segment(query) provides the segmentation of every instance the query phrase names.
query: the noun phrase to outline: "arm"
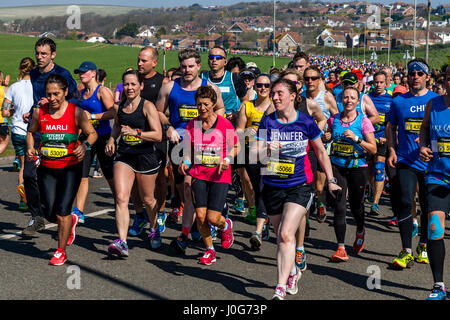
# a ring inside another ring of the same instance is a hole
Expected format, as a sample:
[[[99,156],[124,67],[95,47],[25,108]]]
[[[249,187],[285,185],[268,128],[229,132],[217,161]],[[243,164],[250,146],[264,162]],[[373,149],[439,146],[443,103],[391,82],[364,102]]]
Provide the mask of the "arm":
[[[32,120],[28,127],[27,136],[26,135],[27,147],[27,151],[26,155],[28,160],[31,161],[33,160],[36,154],[36,151],[34,147],[34,134],[38,131],[39,127],[39,111],[40,110],[36,109],[33,114]]]
[[[148,122],[150,127],[150,131],[142,131],[141,136],[140,136],[143,140],[147,141],[156,142],[160,142],[162,138],[162,132],[161,123],[159,118],[158,113],[153,103],[149,101],[145,101],[143,109],[144,114]],[[127,126],[122,126],[122,133],[131,135],[138,136],[138,131]]]
[[[97,133],[82,109],[77,107],[75,112],[76,122],[77,125],[86,136],[87,137],[86,141],[92,146],[96,141],[98,137]],[[88,147],[85,143],[81,143],[73,152],[76,157],[81,160],[83,158]]]
[[[335,115],[335,114],[339,113],[336,101],[332,94],[327,91],[326,91],[324,95],[324,100],[325,104],[329,110],[331,115]]]
[[[380,122],[380,119],[379,114],[373,102],[370,98],[369,96],[365,95],[364,94],[361,103],[363,112],[367,115],[372,124],[376,124]]]
[[[388,163],[391,168],[395,168],[395,165],[397,161],[397,157],[395,149],[394,132],[398,131],[397,130],[397,126],[392,124],[393,123],[388,122],[385,129],[385,135],[387,146],[389,150],[389,156],[387,160]]]
[[[420,154],[420,158],[421,160],[426,162],[430,161],[433,156],[433,153],[430,147],[430,117],[432,104],[432,100],[430,100],[427,104],[425,110],[424,118],[423,119],[419,136]]]
[[[14,114],[13,103],[12,101],[6,98],[4,98],[3,103],[1,109],[2,117],[6,118],[10,117]]]
[[[329,182],[334,178],[331,164],[330,159],[324,146],[320,137],[317,137],[317,138],[311,141],[319,162],[324,172],[325,172],[328,183],[328,187],[331,194],[334,196],[333,191],[337,191],[342,189],[342,188],[335,183]]]
[[[327,120],[321,109],[319,105],[315,100],[307,98],[307,108],[309,112],[314,118],[320,130],[323,131],[325,127]]]
[[[102,86],[98,92],[99,98],[105,107],[107,111],[101,113],[95,114],[88,114],[88,118],[94,120],[109,120],[114,118],[115,112],[114,105],[114,101],[113,97],[111,93],[107,88]],[[95,116],[92,119],[91,116]]]
[[[217,95],[217,102],[215,107],[214,110],[215,113],[220,116],[224,116],[225,112],[225,107],[223,102],[222,95],[220,90],[216,85],[209,82],[208,81],[208,85],[212,87],[215,91]]]

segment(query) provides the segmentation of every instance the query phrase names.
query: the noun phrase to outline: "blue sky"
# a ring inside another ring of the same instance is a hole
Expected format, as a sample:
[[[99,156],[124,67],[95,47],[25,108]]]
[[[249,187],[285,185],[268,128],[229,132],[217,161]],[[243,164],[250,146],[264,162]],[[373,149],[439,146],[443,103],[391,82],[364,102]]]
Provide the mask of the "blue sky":
[[[41,5],[49,5],[60,4],[64,5],[81,4],[91,4],[118,5],[142,7],[169,7],[185,5],[191,5],[195,3],[203,5],[229,5],[245,1],[239,0],[213,0],[215,1],[207,0],[168,0],[164,1],[158,0],[130,0],[126,1],[122,0],[67,0],[60,0],[56,1],[46,0],[16,0],[13,2],[4,0],[0,0],[0,7],[22,6]],[[432,7],[435,7],[440,4],[446,3],[449,0],[431,0]],[[393,2],[396,0],[384,0],[370,1],[368,2],[387,3]],[[402,0],[404,2],[414,4],[413,0]],[[426,0],[417,0],[417,3],[426,3]],[[267,1],[268,0],[249,0],[253,2]],[[291,1],[287,0],[282,2],[299,2],[300,0]],[[342,2],[342,0],[332,0],[335,2]]]

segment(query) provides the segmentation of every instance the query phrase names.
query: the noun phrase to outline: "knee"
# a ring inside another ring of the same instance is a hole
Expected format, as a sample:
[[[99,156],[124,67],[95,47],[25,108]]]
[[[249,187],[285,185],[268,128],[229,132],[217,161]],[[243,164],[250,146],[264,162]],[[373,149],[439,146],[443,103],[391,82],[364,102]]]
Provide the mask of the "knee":
[[[143,202],[147,208],[152,208],[156,206],[156,202],[157,202],[155,198],[150,195],[151,196],[145,196],[143,200]]]
[[[295,232],[290,232],[282,228],[280,231],[279,238],[278,236],[280,244],[290,244],[295,243]]]
[[[379,182],[383,182],[385,178],[384,171],[385,167],[385,163],[383,162],[376,162],[374,168],[374,173],[375,181]]]
[[[428,239],[431,240],[438,240],[443,239],[444,235],[444,229],[442,226],[440,218],[438,213],[432,213],[429,215],[428,228]]]
[[[220,224],[220,221],[222,216],[220,215],[208,215],[207,219],[209,224],[216,226]]]
[[[129,201],[130,195],[129,193],[122,191],[118,191],[120,192],[116,192],[116,201],[118,205],[122,205],[124,204],[128,205]]]

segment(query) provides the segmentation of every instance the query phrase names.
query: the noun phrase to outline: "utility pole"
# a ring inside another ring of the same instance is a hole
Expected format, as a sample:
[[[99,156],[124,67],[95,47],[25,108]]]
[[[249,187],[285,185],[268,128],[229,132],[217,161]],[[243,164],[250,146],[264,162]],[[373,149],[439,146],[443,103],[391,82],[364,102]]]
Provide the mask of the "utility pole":
[[[417,0],[414,0],[414,22],[413,31],[414,35],[413,46],[413,54],[414,60],[416,57],[415,51],[416,49],[416,4]]]
[[[275,44],[276,28],[276,4],[275,0],[274,0],[273,5],[273,67],[275,67]]]
[[[392,6],[389,6],[389,16],[388,33],[388,52],[387,65],[390,66],[390,58],[391,42],[391,14]]]
[[[367,29],[366,31],[367,26],[367,22],[365,23],[364,34],[364,52],[363,50],[364,54],[364,59],[363,59],[365,63],[366,48],[366,43]]]
[[[430,20],[431,4],[431,0],[428,0],[427,5],[427,28],[426,41],[426,45],[425,60],[428,64],[429,56],[429,44],[430,26]]]

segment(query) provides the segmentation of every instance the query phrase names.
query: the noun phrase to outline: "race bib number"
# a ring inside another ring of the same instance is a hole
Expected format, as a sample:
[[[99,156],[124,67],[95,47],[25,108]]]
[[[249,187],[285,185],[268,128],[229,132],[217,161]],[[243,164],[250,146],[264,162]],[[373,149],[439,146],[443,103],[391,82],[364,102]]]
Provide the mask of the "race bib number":
[[[98,120],[91,120],[93,119],[89,120],[92,125],[94,128],[98,128],[100,124],[100,121]]]
[[[386,113],[383,113],[379,112],[379,114],[380,120],[378,124],[384,126],[386,122]]]
[[[333,155],[343,157],[348,157],[353,156],[354,149],[353,148],[353,144],[342,142],[334,142],[333,141],[332,146]]]
[[[130,135],[125,135],[121,137],[124,143],[130,146],[133,146],[141,144],[143,142],[142,138]]]
[[[196,163],[198,163],[204,166],[209,167],[215,167],[219,165],[220,163],[220,156],[218,155],[213,155],[204,154],[200,155],[196,155]]]
[[[187,122],[198,116],[198,111],[197,106],[193,105],[181,105],[179,108],[179,113],[180,121],[185,122]]]
[[[274,175],[278,177],[279,178],[285,179],[290,177],[290,176],[294,174],[295,170],[295,158],[282,157],[278,159],[272,159],[268,162],[267,167],[267,174],[272,176]]]
[[[438,153],[439,157],[450,157],[450,138],[446,137],[442,137],[438,140],[437,144],[438,148]]]
[[[41,148],[41,154],[43,157],[50,158],[60,158],[64,157],[68,155],[68,149],[64,147],[45,147],[45,146]]]
[[[407,118],[405,121],[405,133],[408,134],[413,134],[418,135],[420,132],[421,125],[422,123],[422,119],[418,118]]]

